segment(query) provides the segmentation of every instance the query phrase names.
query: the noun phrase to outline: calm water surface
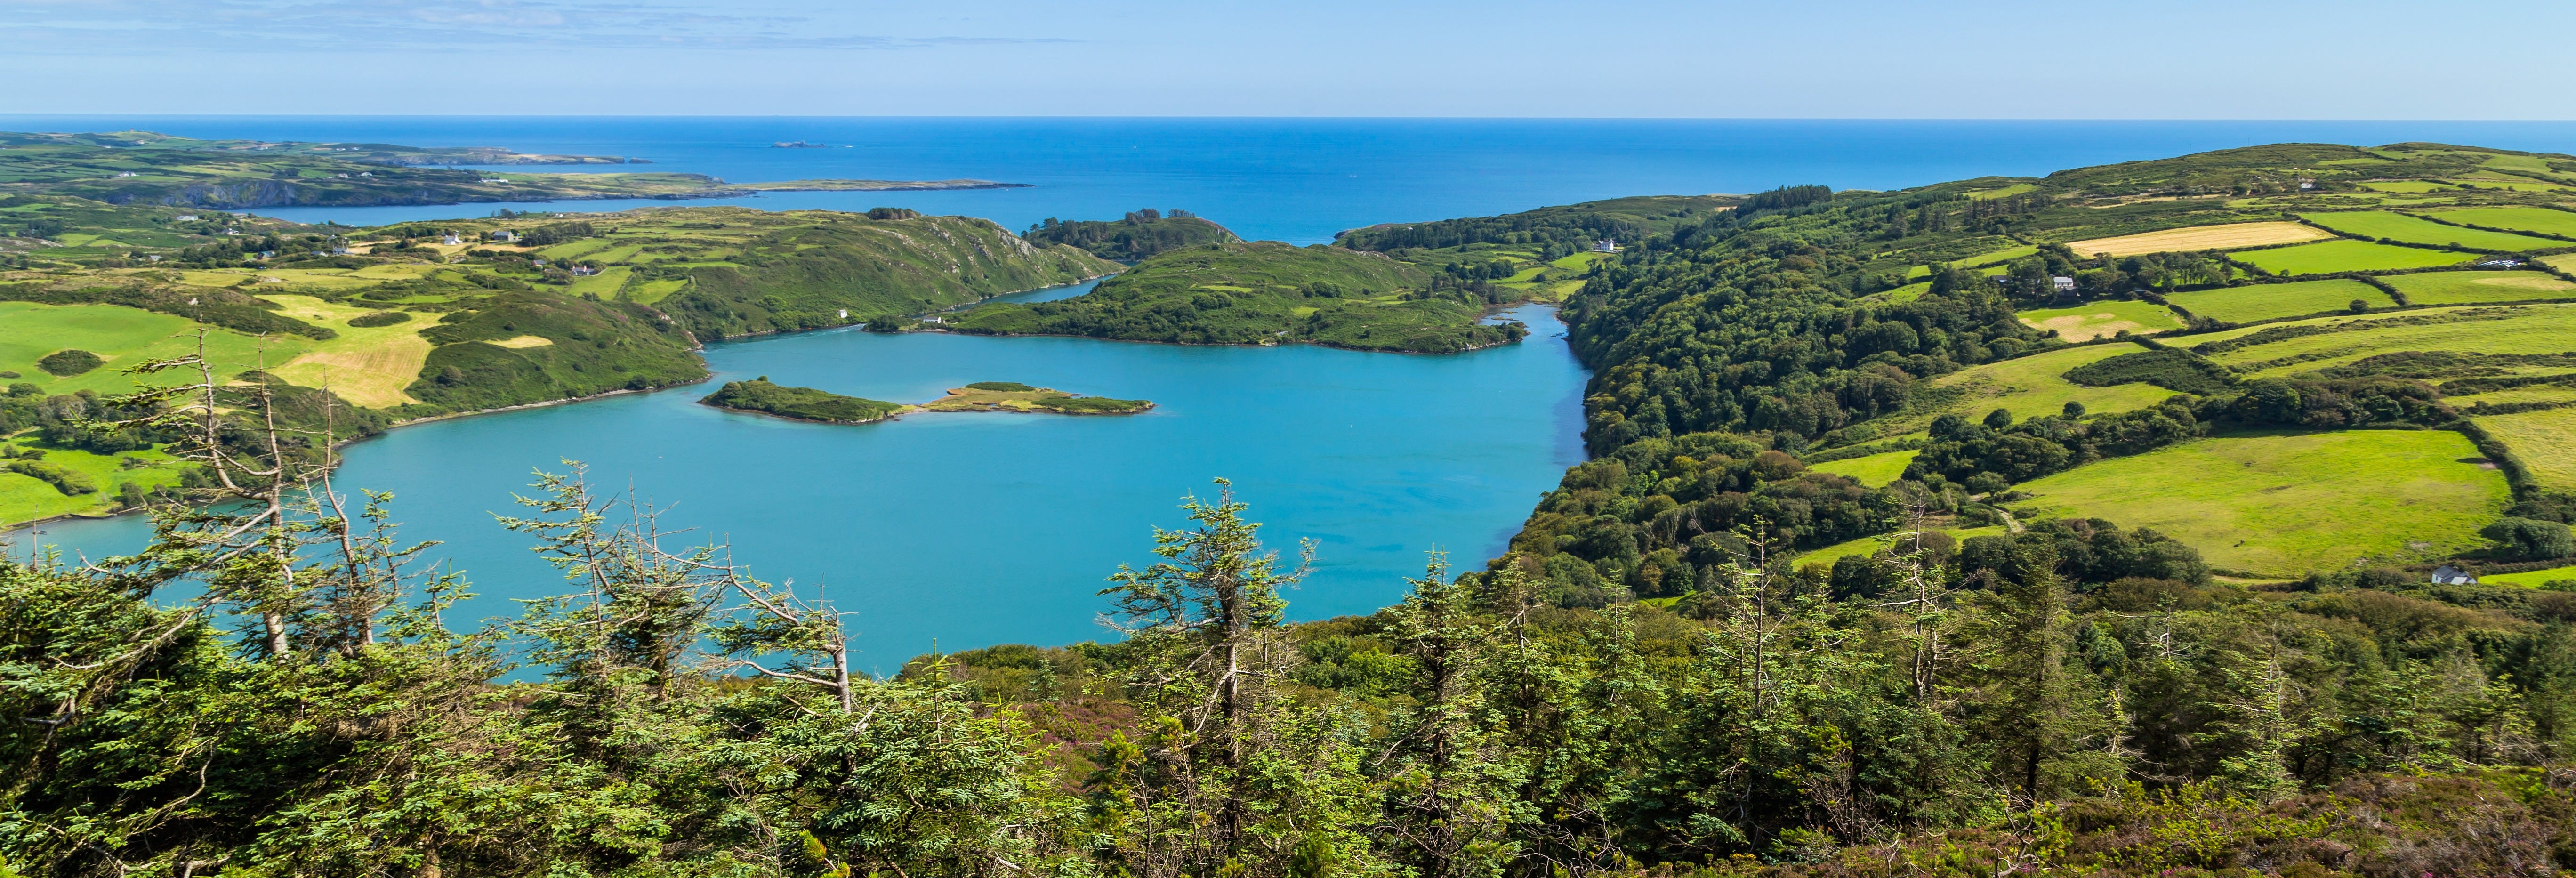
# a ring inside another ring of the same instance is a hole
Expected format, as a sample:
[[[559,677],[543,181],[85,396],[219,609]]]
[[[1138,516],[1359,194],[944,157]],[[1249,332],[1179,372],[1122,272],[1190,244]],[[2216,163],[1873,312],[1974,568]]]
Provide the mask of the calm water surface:
[[[755,376],[879,399],[921,402],[972,380],[1014,380],[1082,393],[1154,400],[1158,408],[1133,417],[938,413],[861,426],[812,425],[698,406],[703,385],[405,427],[351,447],[338,484],[392,491],[410,536],[447,539],[443,552],[480,592],[450,620],[517,613],[510,601],[566,590],[520,538],[491,524],[537,469],[562,471],[564,458],[587,462],[594,484],[673,507],[665,522],[730,544],[756,576],[824,585],[856,618],[866,664],[888,672],[937,641],[946,650],[1006,642],[1059,643],[1102,636],[1095,593],[1118,564],[1150,562],[1150,526],[1179,527],[1182,495],[1211,496],[1211,477],[1232,478],[1272,545],[1293,553],[1297,539],[1317,541],[1316,573],[1290,598],[1300,619],[1370,611],[1392,601],[1428,551],[1446,549],[1470,567],[1496,554],[1535,500],[1580,456],[1579,369],[1546,308],[1515,311],[1535,332],[1525,343],[1453,356],[1369,354],[1310,347],[1191,347],[1061,338],[1012,338],[833,331],[718,344],[706,352],[721,381]],[[146,534],[132,518],[47,525],[47,537],[95,554],[132,550]]]

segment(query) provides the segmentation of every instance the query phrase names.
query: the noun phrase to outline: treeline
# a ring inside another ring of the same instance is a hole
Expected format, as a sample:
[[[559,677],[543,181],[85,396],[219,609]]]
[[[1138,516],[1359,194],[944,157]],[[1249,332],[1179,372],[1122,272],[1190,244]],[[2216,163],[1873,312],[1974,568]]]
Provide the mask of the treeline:
[[[1050,217],[1032,226],[1020,236],[1034,243],[1070,245],[1103,258],[1131,263],[1173,249],[1206,244],[1235,242],[1241,240],[1226,228],[1179,208],[1166,212],[1146,207],[1115,221],[1063,221]]]
[[[1643,872],[1991,875],[1997,862],[2128,875],[2256,866],[2289,874],[2502,874],[2559,856],[2576,799],[2547,775],[2510,772],[2563,758],[2576,729],[2576,595],[2424,585],[2385,571],[2313,577],[2293,591],[2260,592],[2212,581],[2195,552],[2153,533],[2076,519],[1962,541],[1916,529],[1825,570],[1793,571],[1760,525],[1712,536],[1700,586],[1668,608],[1630,603],[1567,610],[1518,560],[1459,577],[1433,562],[1400,603],[1370,616],[1290,625],[1287,594],[1303,567],[1268,553],[1232,496],[1187,505],[1190,525],[1155,539],[1156,565],[1116,571],[1104,593],[1122,642],[925,656],[887,682],[854,675],[834,606],[729,567],[720,547],[678,548],[650,512],[595,500],[575,475],[542,477],[524,515],[502,519],[564,572],[569,590],[468,633],[440,622],[467,583],[422,566],[384,499],[239,485],[240,507],[167,507],[151,550],[82,569],[0,560],[1,709],[30,720],[0,729],[0,853],[21,874],[558,874],[906,875],[1573,876]],[[2440,813],[2442,820],[2371,822],[2360,804]],[[173,604],[154,595],[189,577],[208,583],[199,602]],[[1745,469],[1795,467],[1769,451]]]
[[[1336,236],[1336,244],[1358,250],[1377,251],[1454,248],[1476,244],[1528,245],[1543,262],[1593,248],[1599,239],[1636,240],[1721,213],[1734,205],[1736,199],[1718,196],[1661,196],[1619,199],[1548,208],[1492,217],[1461,218],[1419,223],[1379,225],[1345,231]]]

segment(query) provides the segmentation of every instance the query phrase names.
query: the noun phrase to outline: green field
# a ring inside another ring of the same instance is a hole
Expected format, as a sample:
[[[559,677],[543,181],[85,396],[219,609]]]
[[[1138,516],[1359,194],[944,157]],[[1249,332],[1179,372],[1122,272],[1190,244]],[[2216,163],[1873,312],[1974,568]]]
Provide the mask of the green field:
[[[2211,359],[2257,377],[2275,377],[2340,365],[2372,355],[2410,351],[2457,351],[2488,354],[2553,354],[2567,351],[2576,335],[2576,305],[2542,304],[2473,310],[2501,318],[2422,323],[2416,320],[2462,314],[2473,309],[2398,312],[2384,317],[2330,318],[2288,322],[2192,337],[2195,345],[2231,340],[2260,331],[2297,326],[2339,325],[2339,331],[2286,339],[2212,354]]]
[[[2356,212],[2325,212],[2301,214],[2301,218],[2344,234],[2359,237],[2441,246],[2457,246],[2487,250],[2510,251],[2567,246],[2562,242],[2525,236],[2455,227],[2412,216],[2382,211],[2360,211]]]
[[[2445,397],[2445,401],[2457,407],[2465,407],[2481,404],[2492,406],[2531,403],[2576,403],[2576,387],[2552,384],[2543,384],[2509,388],[2474,394]]]
[[[2145,351],[2142,346],[2125,342],[2068,348],[1975,367],[1935,379],[1932,392],[1939,401],[1937,408],[1913,418],[1891,419],[1891,425],[1882,435],[1900,434],[1925,425],[1937,414],[1954,412],[1977,418],[1996,408],[2007,409],[2017,420],[2043,414],[2060,414],[2066,401],[2082,402],[2090,413],[2113,413],[2147,408],[2175,394],[2171,391],[2144,383],[2091,388],[2068,381],[2063,376],[2068,370],[2114,356]],[[1912,421],[1910,428],[1894,426]]]
[[[2154,529],[2197,547],[2213,566],[2286,577],[2312,570],[2340,570],[2365,559],[2388,562],[2438,558],[2486,544],[2477,531],[2501,512],[2511,496],[2501,473],[2462,461],[2478,456],[2472,443],[2458,432],[2422,430],[2357,430],[2335,432],[2210,438],[2135,456],[2104,460],[2017,486],[2032,495],[2025,518],[2077,515]]]
[[[2566,236],[2576,236],[2576,212],[2541,207],[2512,206],[2508,207],[2475,207],[2433,211],[2431,215],[2447,221],[2491,227]]]
[[[74,514],[106,513],[114,507],[121,483],[132,482],[151,488],[177,483],[182,465],[159,450],[133,451],[117,456],[103,456],[84,451],[49,448],[42,462],[86,474],[98,489],[97,493],[64,496],[51,483],[0,468],[0,523],[14,523]],[[122,457],[132,457],[145,464],[135,468],[125,468]],[[18,444],[42,448],[42,444],[29,441]]]
[[[1919,452],[1915,450],[1903,450],[1813,464],[1811,470],[1848,476],[1870,486],[1881,486],[1895,481]]]
[[[2241,323],[2344,311],[2352,300],[2362,300],[2374,308],[2390,307],[2396,304],[2379,289],[2346,278],[2278,284],[2260,284],[2167,294],[2167,300],[2193,314],[2231,323]]]
[[[2571,566],[2514,573],[2486,575],[2480,577],[2481,584],[2526,587],[2538,587],[2550,581],[2576,581],[2576,566]]]
[[[2576,298],[2576,286],[2545,273],[2533,271],[2449,271],[2384,277],[2384,281],[2402,291],[2413,305],[2469,304],[2547,299]]]
[[[2067,341],[2083,341],[2115,335],[2124,330],[2136,334],[2183,328],[2183,322],[2166,307],[2147,302],[2133,301],[2099,301],[2071,307],[2016,312],[2016,317],[2025,324],[2044,330],[2054,330]]]
[[[1872,554],[1891,545],[1887,534],[1860,538],[1803,553],[1792,560],[1791,567],[1799,568],[1820,564],[1828,565],[1845,556]],[[1995,536],[2007,533],[2007,528],[1999,525],[1969,528],[1938,528],[1941,532],[1959,541],[1982,536]]]
[[[2532,478],[2547,487],[2563,490],[2576,489],[2576,408],[2562,408],[2476,418],[2476,422],[2497,440],[2505,444],[2522,463]]]
[[[2283,275],[2332,273],[2346,271],[2367,271],[2421,268],[2457,264],[2470,258],[2469,254],[2411,248],[2353,240],[2335,240],[2286,247],[2230,253],[2231,258]]]
[[[106,394],[133,391],[135,382],[121,370],[152,359],[175,357],[194,352],[196,323],[183,318],[112,305],[53,305],[0,301],[0,370],[18,372],[20,376],[0,383],[33,382],[50,395],[92,390]],[[313,339],[288,335],[254,337],[215,328],[207,337],[208,353],[225,376],[261,364],[282,365],[319,343]],[[35,368],[36,359],[66,348],[86,350],[106,358],[106,364],[80,375],[57,377]]]
[[[2409,180],[2405,181],[2369,182],[2359,184],[2365,188],[2376,191],[2393,193],[2416,194],[2457,191],[2459,187],[2432,181]]]

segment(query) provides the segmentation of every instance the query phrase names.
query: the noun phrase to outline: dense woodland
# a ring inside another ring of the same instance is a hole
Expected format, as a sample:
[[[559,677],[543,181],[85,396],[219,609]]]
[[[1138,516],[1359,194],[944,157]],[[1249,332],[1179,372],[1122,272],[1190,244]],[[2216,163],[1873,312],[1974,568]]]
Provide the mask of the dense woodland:
[[[1103,258],[1131,263],[1170,250],[1203,244],[1235,242],[1241,240],[1224,227],[1179,208],[1166,212],[1153,208],[1143,208],[1114,221],[1063,221],[1050,217],[1032,226],[1020,236],[1034,243],[1071,245]]]
[[[63,405],[12,405],[103,432],[150,429],[215,474],[187,504],[161,504],[152,550],[78,569],[56,561],[0,566],[0,747],[0,852],[24,875],[1172,876],[1997,875],[2047,870],[2134,876],[2537,875],[2576,864],[2576,592],[2426,584],[2416,572],[2363,566],[2262,585],[2222,577],[2188,544],[2094,518],[2010,522],[1992,502],[2028,476],[2233,428],[2422,428],[2453,416],[2421,383],[2368,368],[2316,379],[2240,381],[2185,344],[2100,360],[2069,380],[2154,383],[2186,394],[2133,412],[1933,417],[1905,476],[1877,487],[1809,468],[1940,402],[1930,379],[2066,344],[2012,318],[2038,291],[1947,265],[2041,228],[2135,230],[2239,213],[2221,200],[2078,204],[2079,186],[2264,192],[2280,162],[2332,159],[2321,147],[2059,175],[1865,194],[1790,186],[1698,213],[1668,211],[1564,306],[1575,350],[1596,372],[1585,403],[1592,460],[1569,471],[1501,557],[1453,571],[1434,555],[1401,603],[1369,616],[1291,624],[1290,596],[1306,559],[1262,547],[1254,511],[1220,484],[1153,543],[1160,564],[1100,573],[1118,641],[921,656],[890,681],[851,675],[839,612],[821,594],[741,577],[722,550],[657,533],[651,511],[593,497],[575,470],[542,477],[512,526],[567,573],[565,592],[512,621],[465,633],[439,611],[473,586],[422,568],[395,501],[331,486],[287,434],[212,415],[260,408],[209,379],[66,420]],[[1161,253],[1086,306],[1021,306],[1017,319],[1125,321],[1196,342],[1217,314],[1426,288],[1423,270],[1359,250],[1499,243],[1555,245],[1611,226],[1502,219],[1429,224],[1413,244],[1346,234],[1343,249],[1226,245]],[[2497,554],[2573,554],[2564,499],[2517,487],[2515,514],[2490,529]],[[2037,267],[2123,272],[2133,289],[2190,262],[2092,260],[2046,250]],[[1798,551],[1875,535],[1879,549],[1797,569]],[[1292,280],[1214,258],[1266,248],[1307,274]],[[1890,297],[1923,266],[1920,296]]]

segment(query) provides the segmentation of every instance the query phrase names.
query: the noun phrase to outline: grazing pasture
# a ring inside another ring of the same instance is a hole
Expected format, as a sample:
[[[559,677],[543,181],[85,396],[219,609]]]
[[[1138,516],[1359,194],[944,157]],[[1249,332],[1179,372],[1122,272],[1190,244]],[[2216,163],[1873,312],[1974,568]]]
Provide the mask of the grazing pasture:
[[[2022,323],[2043,330],[2054,330],[2067,341],[2083,341],[2116,335],[2123,331],[2139,334],[2180,328],[2185,324],[2166,307],[2143,301],[2099,301],[2066,308],[2020,311],[2015,315]]]
[[[2378,289],[2360,282],[2341,278],[2274,284],[2258,284],[2167,294],[2167,300],[2193,314],[2231,323],[2241,323],[2346,311],[2351,301],[2361,300],[2373,308],[2393,307],[2396,303]]]
[[[2429,216],[2451,222],[2563,236],[2576,236],[2576,212],[2533,206],[2497,206],[2456,208],[2428,212]],[[2559,246],[2567,246],[2567,242],[2559,242]]]
[[[2383,211],[2354,211],[2350,212],[2321,212],[2300,214],[2302,218],[2349,236],[2440,246],[2457,246],[2476,249],[2506,251],[2567,246],[2547,239],[2451,226],[2408,215]]]
[[[88,389],[111,394],[131,391],[138,385],[122,370],[149,360],[175,357],[195,351],[197,329],[207,328],[207,352],[222,374],[286,362],[319,343],[306,337],[281,335],[262,338],[199,325],[183,318],[112,305],[55,305],[0,301],[0,370],[19,372],[20,378],[0,379],[0,383],[33,382],[48,394],[66,394]],[[107,360],[103,366],[72,376],[59,378],[35,368],[40,357],[66,348],[91,351]]]
[[[2536,588],[2553,581],[2576,581],[2576,566],[2570,566],[2514,573],[2485,575],[2480,577],[2481,584],[2492,585],[2505,585]]]
[[[123,483],[132,482],[149,489],[178,483],[184,464],[158,450],[129,451],[118,455],[101,455],[74,449],[50,447],[31,438],[19,444],[47,449],[41,462],[82,474],[97,490],[92,493],[65,495],[48,481],[0,468],[0,521],[21,522],[74,514],[93,514],[111,511]],[[128,457],[136,463],[128,467]]]
[[[2442,557],[2486,544],[2477,531],[2501,513],[2511,496],[2502,474],[2466,461],[2477,457],[2474,445],[2458,432],[2431,430],[2353,430],[2213,437],[2130,457],[2111,458],[2016,486],[2035,497],[2014,511],[2026,518],[2066,516],[2096,517],[2163,532],[2197,548],[2216,567],[2279,576],[2348,568],[2356,562],[2392,563]]]
[[[2546,273],[2531,271],[2450,271],[2390,276],[2381,279],[2405,293],[2410,303],[2421,305],[2468,304],[2562,298],[2576,298],[2576,286]],[[2576,340],[2571,340],[2571,347],[2576,347]]]
[[[1915,450],[1903,450],[1813,464],[1808,469],[1847,476],[1870,486],[1881,486],[1895,481],[1919,452]]]
[[[2274,324],[2186,338],[2190,345],[2205,345],[2242,338],[2250,334],[2307,326],[2334,327],[2334,331],[2296,337],[2210,353],[2211,359],[2254,377],[2278,377],[2337,366],[2369,356],[2410,351],[2455,351],[2488,354],[2558,354],[2576,346],[2576,305],[2544,304],[2523,306],[2398,312],[2375,318],[2327,318]]]
[[[2576,407],[2477,417],[2475,422],[2514,453],[2533,478],[2546,487],[2562,490],[2576,489]]]
[[[2090,413],[2113,413],[2147,408],[2175,394],[2171,391],[2145,383],[2093,388],[2073,383],[2062,376],[2069,370],[2114,356],[2145,351],[2143,346],[2122,342],[2063,349],[1970,368],[1934,379],[1934,392],[1949,395],[1932,414],[1951,412],[1978,418],[1996,408],[2006,409],[2017,419],[2061,412],[2066,402],[2081,402]],[[1882,435],[1904,432],[1891,428]],[[1930,413],[1919,419],[1928,425]]]
[[[352,326],[350,320],[381,309],[338,304],[304,296],[270,295],[261,297],[280,305],[283,313],[335,330],[339,336],[328,341],[310,342],[303,353],[269,371],[296,385],[328,388],[354,405],[382,409],[415,401],[403,389],[418,378],[433,345],[417,333],[436,322],[434,317],[420,316],[384,327]]]
[[[2330,240],[2281,248],[2231,253],[2230,257],[2280,275],[2318,274],[2348,271],[2368,271],[2424,268],[2456,264],[2472,258],[2470,254],[2379,244],[2375,242],[2351,240]]]
[[[2108,253],[2115,257],[2162,252],[2220,250],[2294,243],[2332,238],[2331,234],[2311,226],[2285,221],[2273,221],[2187,227],[2146,233],[2068,242],[2067,247],[2080,256]]]
[[[2431,181],[2417,180],[2366,182],[2359,185],[2368,189],[2381,192],[2405,194],[2421,194],[2425,193],[2458,191],[2458,186]]]

